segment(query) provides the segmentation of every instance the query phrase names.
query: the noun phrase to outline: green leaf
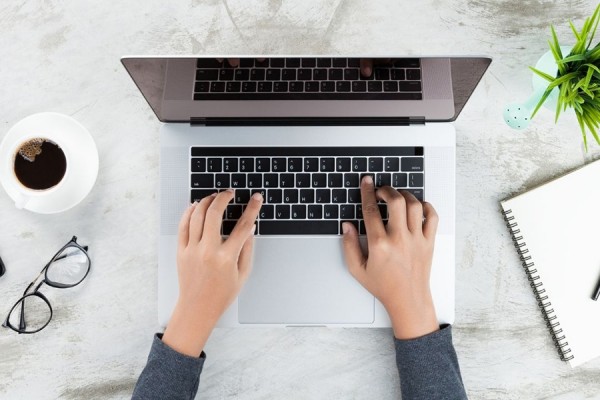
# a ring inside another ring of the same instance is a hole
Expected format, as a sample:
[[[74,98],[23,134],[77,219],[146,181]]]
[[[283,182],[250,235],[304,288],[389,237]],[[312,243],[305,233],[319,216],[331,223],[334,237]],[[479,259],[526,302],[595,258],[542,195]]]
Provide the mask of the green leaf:
[[[546,100],[552,91],[551,89],[549,90],[547,89],[542,96],[539,101],[531,115],[530,119],[533,119],[536,114],[540,108]]]
[[[548,74],[533,67],[529,67],[533,72],[545,79],[551,82],[554,81],[555,77],[553,77]]]
[[[584,146],[587,153],[588,148],[587,141],[587,137],[583,120],[580,114],[578,113],[576,113],[577,119],[581,129],[584,143]]]
[[[586,61],[587,59],[588,58],[584,55],[580,54],[575,54],[577,55],[571,55],[562,59],[558,61],[559,63],[564,64],[576,61]]]

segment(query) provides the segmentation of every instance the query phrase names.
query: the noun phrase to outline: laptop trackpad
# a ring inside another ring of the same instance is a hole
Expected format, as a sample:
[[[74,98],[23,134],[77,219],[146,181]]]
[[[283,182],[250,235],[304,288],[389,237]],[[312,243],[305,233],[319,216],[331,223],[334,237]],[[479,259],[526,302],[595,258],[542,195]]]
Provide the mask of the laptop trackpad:
[[[240,323],[257,324],[367,324],[374,322],[374,297],[365,290],[350,274],[344,264],[341,237],[256,237],[255,244],[253,270],[238,299],[238,317]]]

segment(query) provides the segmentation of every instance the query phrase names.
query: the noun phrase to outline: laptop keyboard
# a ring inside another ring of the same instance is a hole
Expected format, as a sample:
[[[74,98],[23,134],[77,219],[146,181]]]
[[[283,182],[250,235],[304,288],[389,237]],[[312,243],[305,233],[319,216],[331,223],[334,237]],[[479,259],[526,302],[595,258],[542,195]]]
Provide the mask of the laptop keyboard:
[[[197,64],[193,100],[310,100],[314,99],[333,100],[422,100],[421,64],[419,58],[400,58],[384,64],[375,64],[370,78],[360,75],[360,58],[268,58],[263,61],[253,58],[241,58],[239,67],[231,67],[226,61],[222,62],[212,58],[199,58]]]
[[[419,200],[424,200],[424,151],[422,147],[192,147],[190,168],[191,202],[198,201],[212,193],[230,188],[235,189],[234,200],[227,206],[222,227],[222,235],[229,235],[253,193],[260,192],[265,200],[258,218],[256,235],[306,235],[315,234],[336,235],[341,234],[341,222],[350,221],[356,226],[360,234],[365,234],[360,194],[360,181],[365,174],[371,174],[377,187],[387,185],[412,192]],[[378,205],[385,224],[388,218],[387,207],[383,202]]]

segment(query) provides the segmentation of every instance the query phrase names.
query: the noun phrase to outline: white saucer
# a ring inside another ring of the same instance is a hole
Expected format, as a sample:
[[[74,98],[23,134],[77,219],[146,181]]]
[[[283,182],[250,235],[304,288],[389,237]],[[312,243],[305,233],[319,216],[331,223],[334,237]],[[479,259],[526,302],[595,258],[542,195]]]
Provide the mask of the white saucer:
[[[10,129],[0,144],[0,160],[12,160],[11,147],[25,135],[35,133],[42,137],[54,138],[63,143],[68,144],[70,156],[68,168],[69,172],[57,190],[53,191],[42,197],[32,197],[23,208],[33,212],[45,214],[59,213],[68,210],[82,201],[89,193],[93,187],[97,177],[99,166],[98,152],[94,141],[87,129],[71,117],[62,114],[50,112],[44,112],[29,116],[20,121]],[[0,182],[11,199],[15,202],[20,196],[19,192],[12,176],[13,172],[11,162],[5,162],[0,165]]]

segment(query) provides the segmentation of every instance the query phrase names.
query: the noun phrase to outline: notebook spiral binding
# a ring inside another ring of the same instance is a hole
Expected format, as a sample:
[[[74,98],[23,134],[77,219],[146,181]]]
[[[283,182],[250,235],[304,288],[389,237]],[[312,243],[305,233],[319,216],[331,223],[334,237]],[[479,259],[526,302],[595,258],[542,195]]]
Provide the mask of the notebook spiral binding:
[[[512,240],[519,255],[524,269],[527,275],[529,283],[533,291],[544,319],[560,356],[561,360],[566,361],[572,360],[574,356],[570,354],[571,350],[561,328],[547,295],[536,269],[526,244],[518,228],[518,224],[512,214],[512,210],[509,209],[502,212],[504,219],[512,237]]]

